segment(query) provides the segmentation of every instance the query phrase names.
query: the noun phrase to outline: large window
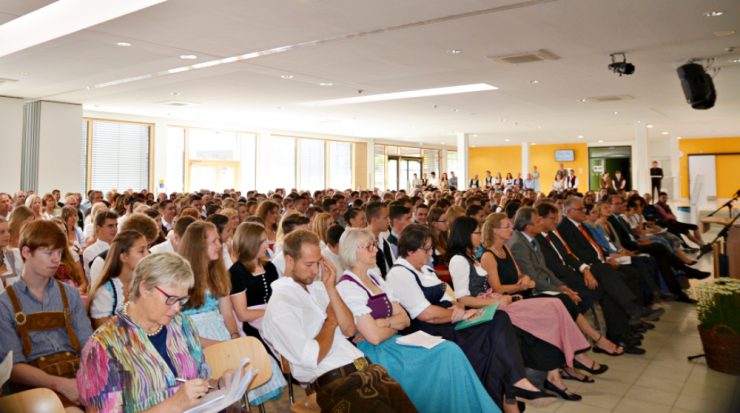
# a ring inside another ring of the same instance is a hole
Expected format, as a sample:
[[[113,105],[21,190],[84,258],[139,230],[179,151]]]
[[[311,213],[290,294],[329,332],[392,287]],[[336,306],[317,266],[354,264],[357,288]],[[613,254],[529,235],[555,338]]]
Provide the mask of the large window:
[[[288,190],[296,186],[296,142],[295,138],[275,136],[274,135],[261,140],[260,144],[262,147],[261,152],[262,173],[257,183],[257,189],[263,192],[277,188],[284,188]]]
[[[384,190],[386,186],[385,183],[386,158],[385,149],[384,145],[375,145],[374,152],[374,162],[373,166],[374,174],[374,187],[379,189]]]
[[[227,189],[238,189],[244,191],[255,189],[256,179],[256,135],[248,133],[195,128],[187,128],[186,133],[186,142],[187,149],[183,148],[183,152],[187,152],[186,186],[189,191],[195,191],[206,188],[218,191],[223,191]]]
[[[89,120],[87,127],[92,129],[91,133],[86,134],[91,138],[90,150],[87,156],[88,162],[87,188],[107,191],[114,188],[123,191],[130,189],[138,190],[149,189],[150,157],[150,134],[152,125],[145,124],[98,120]]]
[[[454,172],[458,175],[460,171],[457,170],[457,151],[447,151],[447,163],[446,170],[447,171],[449,176],[449,172]]]
[[[405,147],[376,144],[374,150],[373,162],[374,178],[374,187],[385,190],[407,189],[414,172],[421,178],[421,173],[427,173],[427,178],[431,178],[431,171],[436,173],[438,180],[441,175],[440,161],[441,151],[437,149],[432,149],[413,147]]]
[[[299,182],[298,186],[303,190],[308,190],[313,191],[325,188],[325,142],[321,140],[305,139],[299,139],[300,165]]]
[[[329,187],[339,190],[349,189],[353,187],[353,165],[352,150],[353,144],[348,142],[341,142],[331,141],[329,144]]]

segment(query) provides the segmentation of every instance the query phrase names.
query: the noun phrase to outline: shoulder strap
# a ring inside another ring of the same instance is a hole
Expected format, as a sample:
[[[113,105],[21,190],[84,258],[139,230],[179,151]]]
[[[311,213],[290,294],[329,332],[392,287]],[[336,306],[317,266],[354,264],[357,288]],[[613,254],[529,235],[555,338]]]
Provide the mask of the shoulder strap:
[[[110,286],[112,291],[113,305],[112,307],[111,316],[114,316],[117,306],[118,301],[118,297],[115,285],[112,278],[107,282],[111,285]]]
[[[399,264],[395,264],[391,267],[393,268],[398,267],[403,268],[410,272],[414,277],[419,287],[423,287],[419,278],[415,271],[403,265]]]
[[[23,353],[26,358],[28,357],[32,349],[32,345],[26,324],[27,320],[27,315],[23,312],[19,301],[14,290],[13,285],[9,285],[6,291],[15,311],[15,315],[16,331],[22,340],[23,348]]]
[[[345,274],[340,278],[339,282],[348,281],[355,283],[357,285],[365,291],[368,296],[368,297],[372,297],[372,295],[370,291],[363,285],[352,277],[347,274]]]
[[[80,344],[72,326],[71,319],[71,312],[68,301],[67,295],[64,286],[60,281],[56,281],[57,285],[59,289],[63,305],[63,309],[65,325],[70,341],[71,346],[72,346],[78,354],[81,350]]]

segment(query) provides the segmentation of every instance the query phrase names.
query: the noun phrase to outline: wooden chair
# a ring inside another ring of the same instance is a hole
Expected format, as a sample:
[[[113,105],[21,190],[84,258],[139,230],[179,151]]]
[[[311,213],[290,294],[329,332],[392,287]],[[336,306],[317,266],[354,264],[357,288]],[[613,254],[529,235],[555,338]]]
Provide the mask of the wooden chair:
[[[313,413],[322,412],[316,400],[316,393],[312,394],[296,401],[294,397],[293,385],[289,362],[283,357],[279,355],[281,369],[288,383],[289,399],[291,405],[290,409],[292,413]]]
[[[36,388],[5,396],[0,398],[0,412],[15,412],[52,413],[65,413],[65,409],[58,395],[48,388]]]
[[[249,390],[256,388],[268,382],[273,374],[270,358],[266,350],[260,341],[253,337],[242,337],[228,341],[223,342],[206,347],[204,351],[206,361],[211,370],[212,377],[216,378],[220,378],[225,371],[236,368],[244,357],[248,357],[250,361],[249,366],[256,371],[256,376],[250,385]],[[259,405],[260,411],[264,411],[264,405]]]

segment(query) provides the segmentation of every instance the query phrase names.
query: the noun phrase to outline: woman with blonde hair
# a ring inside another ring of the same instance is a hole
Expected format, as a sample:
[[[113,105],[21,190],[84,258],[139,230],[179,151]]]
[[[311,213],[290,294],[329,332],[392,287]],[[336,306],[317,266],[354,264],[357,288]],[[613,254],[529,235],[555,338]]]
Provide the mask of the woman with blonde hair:
[[[43,219],[42,212],[42,201],[41,197],[36,194],[32,194],[26,198],[25,206],[31,209],[34,214],[35,219]]]
[[[14,209],[10,216],[8,221],[10,234],[9,248],[14,249],[18,248],[20,239],[20,235],[24,227],[29,223],[36,219],[34,212],[29,208],[25,206],[19,206]],[[20,259],[20,252],[18,256]]]
[[[114,239],[107,253],[104,266],[102,272],[93,286],[90,290],[87,306],[87,312],[92,320],[93,328],[98,328],[122,309],[129,296],[129,289],[136,265],[145,257],[149,255],[146,238],[139,232],[132,230],[126,230],[118,233]]]
[[[234,319],[232,315],[232,306],[229,297],[231,289],[231,284],[227,270],[224,263],[221,244],[217,229],[211,222],[197,221],[188,226],[179,245],[179,254],[189,262],[192,268],[195,279],[194,285],[190,291],[190,298],[183,313],[192,318],[198,330],[199,335],[204,346],[208,346],[216,341],[226,341],[240,336]]]
[[[332,217],[329,213],[324,212],[317,214],[312,223],[311,230],[319,237],[320,243],[322,250],[326,248],[326,231],[335,223]]]

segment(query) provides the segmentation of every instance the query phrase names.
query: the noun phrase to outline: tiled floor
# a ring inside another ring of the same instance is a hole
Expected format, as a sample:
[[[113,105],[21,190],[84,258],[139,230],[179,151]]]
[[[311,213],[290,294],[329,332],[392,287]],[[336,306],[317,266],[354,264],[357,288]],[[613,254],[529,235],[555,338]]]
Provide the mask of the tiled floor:
[[[544,408],[526,408],[529,413],[604,413],[608,412],[629,413],[740,413],[740,377],[721,373],[707,368],[704,358],[688,362],[687,356],[703,353],[697,326],[698,322],[694,306],[680,303],[665,303],[666,312],[653,330],[646,334],[642,345],[647,351],[645,355],[639,356],[625,355],[617,358],[599,354],[591,354],[599,361],[609,365],[609,370],[603,375],[596,377],[596,383],[588,384],[571,381],[565,381],[570,390],[582,395],[584,399],[579,402],[558,401]],[[265,403],[267,412],[290,412],[287,390],[279,401]],[[707,254],[696,267],[703,270],[712,271],[711,254]],[[720,228],[715,228],[704,236],[707,241],[712,240]],[[305,392],[295,385],[296,397],[303,397]]]

